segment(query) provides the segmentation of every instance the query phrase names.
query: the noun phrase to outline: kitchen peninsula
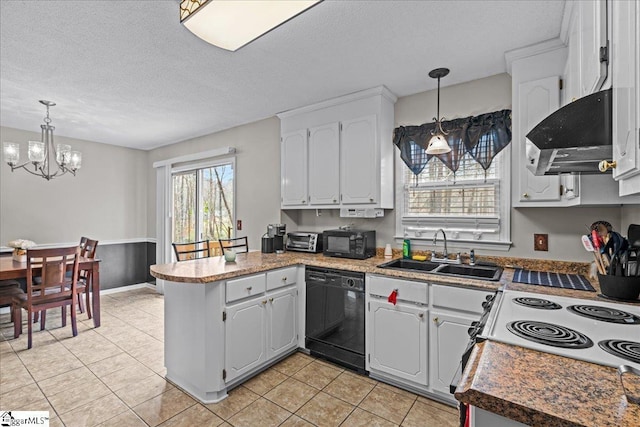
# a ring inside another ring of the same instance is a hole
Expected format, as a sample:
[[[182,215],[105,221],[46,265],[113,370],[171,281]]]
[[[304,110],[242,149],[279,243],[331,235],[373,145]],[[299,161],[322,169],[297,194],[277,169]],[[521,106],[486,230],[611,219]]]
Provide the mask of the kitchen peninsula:
[[[368,275],[385,276],[453,287],[492,292],[501,287],[513,290],[598,300],[598,283],[593,283],[597,292],[576,291],[512,283],[514,269],[506,268],[499,282],[441,276],[425,273],[381,269],[376,267],[387,260],[379,256],[365,260],[347,260],[302,253],[268,254],[251,252],[239,255],[235,263],[227,263],[220,257],[151,266],[152,275],[165,281],[165,361],[168,379],[205,403],[220,401],[226,397],[227,391],[304,345],[303,313],[305,296],[304,265],[362,272]],[[456,393],[456,399],[511,420],[538,425],[561,425],[636,426],[640,416],[640,406],[627,403],[614,368],[607,367],[496,342],[486,341],[475,347]],[[243,313],[258,313],[246,325],[241,318]],[[530,267],[527,263],[537,261],[517,260],[519,265]],[[537,260],[538,269],[546,264]],[[236,324],[228,322],[238,316]],[[258,358],[246,357],[258,353]],[[559,265],[548,265],[549,270]]]

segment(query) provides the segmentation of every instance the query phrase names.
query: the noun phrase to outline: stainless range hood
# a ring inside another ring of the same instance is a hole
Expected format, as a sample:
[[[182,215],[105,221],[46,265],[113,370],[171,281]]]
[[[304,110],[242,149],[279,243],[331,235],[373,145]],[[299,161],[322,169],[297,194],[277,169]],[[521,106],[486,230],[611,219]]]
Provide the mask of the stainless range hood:
[[[599,173],[598,164],[601,160],[610,160],[612,156],[612,90],[608,89],[588,95],[566,105],[550,115],[531,130],[526,136],[528,140],[526,150],[527,162],[526,166],[535,175],[552,175],[560,173]]]

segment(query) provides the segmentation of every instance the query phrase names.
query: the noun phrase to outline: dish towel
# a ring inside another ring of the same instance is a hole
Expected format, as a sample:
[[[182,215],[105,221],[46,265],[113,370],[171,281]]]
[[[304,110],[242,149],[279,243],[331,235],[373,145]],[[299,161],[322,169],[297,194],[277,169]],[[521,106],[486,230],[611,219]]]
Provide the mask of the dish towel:
[[[589,291],[595,292],[595,290],[590,283],[584,276],[576,274],[567,274],[533,271],[522,269],[515,269],[513,281],[514,282],[552,287],[570,289]]]

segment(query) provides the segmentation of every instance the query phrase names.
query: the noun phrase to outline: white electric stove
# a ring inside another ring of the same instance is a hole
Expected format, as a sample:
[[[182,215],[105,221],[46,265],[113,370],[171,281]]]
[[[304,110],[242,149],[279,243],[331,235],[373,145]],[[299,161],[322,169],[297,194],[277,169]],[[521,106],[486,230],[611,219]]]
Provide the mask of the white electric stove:
[[[582,299],[505,290],[494,307],[481,336],[490,340],[524,347],[594,363],[614,367],[624,364],[640,369],[640,305],[631,305]]]

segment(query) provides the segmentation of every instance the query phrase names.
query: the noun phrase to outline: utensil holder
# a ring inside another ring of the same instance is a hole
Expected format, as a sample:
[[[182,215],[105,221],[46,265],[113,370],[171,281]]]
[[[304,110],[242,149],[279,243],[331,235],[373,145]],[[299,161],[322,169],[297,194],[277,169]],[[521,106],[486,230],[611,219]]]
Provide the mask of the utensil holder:
[[[637,300],[640,295],[640,277],[627,277],[607,275],[598,274],[598,278],[600,286],[601,292],[604,296],[622,300],[632,301]]]

